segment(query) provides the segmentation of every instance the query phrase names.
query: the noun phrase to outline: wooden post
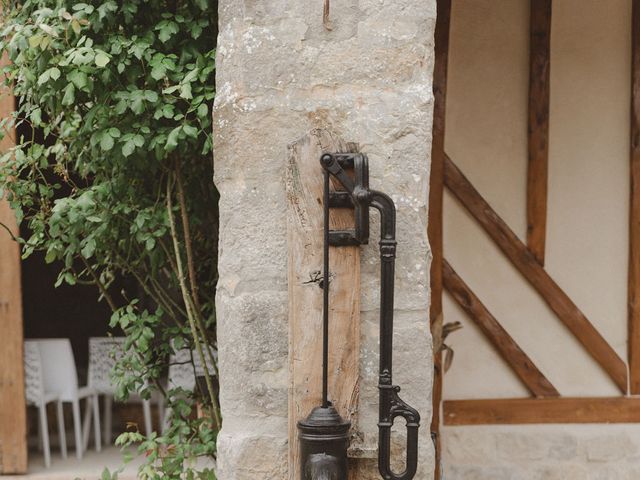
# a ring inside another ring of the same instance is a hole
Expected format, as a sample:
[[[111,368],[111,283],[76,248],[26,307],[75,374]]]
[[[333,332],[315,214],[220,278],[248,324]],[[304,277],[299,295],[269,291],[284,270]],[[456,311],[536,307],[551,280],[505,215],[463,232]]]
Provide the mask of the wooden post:
[[[13,212],[6,201],[0,198],[0,336],[2,343],[0,350],[0,474],[27,473],[26,413],[24,387],[23,354],[23,326],[21,288],[21,267],[19,245],[11,238],[18,235],[18,230]],[[0,91],[0,117],[5,118],[11,115],[16,107],[12,92]],[[4,152],[14,144],[15,134],[11,130],[0,143],[0,151]],[[0,64],[6,64],[4,58]]]
[[[430,308],[430,320],[431,330],[434,340],[434,370],[431,432],[435,434],[436,461],[434,480],[439,480],[440,476],[441,453],[439,432],[441,420],[440,415],[443,385],[442,354],[439,350],[438,339],[442,339],[443,316],[442,305],[443,234],[443,180],[446,96],[449,37],[451,7],[451,0],[438,0],[435,34],[435,60],[433,84],[434,102],[429,203],[428,236],[432,254],[430,274],[431,301]]]
[[[288,207],[288,228],[289,354],[290,376],[289,407],[289,480],[299,480],[297,422],[307,416],[312,408],[321,404],[322,348],[322,291],[317,281],[321,278],[323,237],[323,173],[319,160],[322,153],[355,151],[356,146],[344,142],[328,131],[315,130],[290,146],[286,180]],[[328,386],[329,398],[342,416],[352,421],[352,433],[357,430],[357,418],[360,340],[360,247],[331,247],[330,252],[330,275],[329,376]],[[331,214],[331,229],[352,229],[354,224],[353,212],[346,210],[333,210]]]
[[[527,245],[540,265],[544,265],[546,236],[547,208],[549,133],[550,75],[550,47],[552,0],[530,0],[530,55],[528,121],[528,164],[527,187]]]
[[[640,394],[640,0],[633,0],[632,7],[632,54],[631,107],[630,178],[629,256],[628,279],[628,357],[630,377],[630,394]]]

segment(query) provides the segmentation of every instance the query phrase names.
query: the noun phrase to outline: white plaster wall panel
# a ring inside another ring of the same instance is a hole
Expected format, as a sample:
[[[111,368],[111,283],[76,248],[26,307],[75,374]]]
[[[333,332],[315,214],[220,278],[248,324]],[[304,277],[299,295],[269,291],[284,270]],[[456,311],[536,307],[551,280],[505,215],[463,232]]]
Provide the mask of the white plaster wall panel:
[[[626,287],[628,227],[628,163],[630,23],[630,1],[624,0],[610,2],[554,0],[552,33],[550,149],[547,270],[625,360],[626,356]],[[461,0],[453,5],[447,110],[447,152],[486,199],[522,240],[526,233],[526,137],[528,70],[528,1]],[[445,200],[445,256],[471,288],[563,395],[616,395],[619,391],[526,282],[456,202],[448,196]],[[521,389],[500,364],[474,361],[471,353],[458,357],[445,381],[445,398],[468,398],[474,395],[467,379],[475,374],[493,378],[476,391],[476,397],[520,396]],[[457,351],[474,352],[477,338],[457,332],[449,340]],[[459,312],[446,308],[445,321],[464,320]]]

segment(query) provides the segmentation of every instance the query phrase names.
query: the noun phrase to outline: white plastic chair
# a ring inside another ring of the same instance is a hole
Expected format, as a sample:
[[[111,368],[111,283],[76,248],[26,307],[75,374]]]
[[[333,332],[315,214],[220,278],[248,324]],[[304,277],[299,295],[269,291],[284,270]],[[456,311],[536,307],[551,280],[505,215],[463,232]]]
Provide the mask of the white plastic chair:
[[[62,458],[67,459],[66,437],[65,432],[62,403],[56,393],[45,391],[43,380],[43,371],[40,351],[37,342],[25,340],[24,347],[25,387],[26,401],[28,405],[32,405],[37,407],[39,412],[39,437],[41,440],[44,456],[45,466],[50,468],[51,462],[48,423],[46,405],[51,402],[56,402],[57,413],[58,431]]]
[[[104,405],[105,410],[103,420],[104,425],[103,438],[105,444],[110,444],[112,440],[112,406],[115,388],[111,380],[111,375],[117,361],[123,357],[125,337],[90,337],[89,342],[89,360],[88,385],[96,390],[98,395],[104,395],[105,400]],[[146,435],[150,435],[152,431],[151,404],[149,400],[140,399],[142,403]],[[141,398],[134,394],[130,399],[135,400]]]
[[[188,391],[192,391],[195,389],[196,379],[195,377],[204,376],[204,368],[199,353],[195,350],[191,350],[184,348],[176,351],[170,357],[170,365],[168,371],[168,388],[182,388]],[[211,375],[215,377],[215,371],[211,363],[209,355],[205,348],[203,350],[206,364]],[[214,360],[217,361],[217,352],[213,347],[209,347]],[[190,362],[193,358],[193,364]]]
[[[83,444],[82,425],[80,413],[80,399],[87,399],[84,429],[86,438],[88,438],[91,417],[93,416],[94,435],[96,451],[101,451],[101,443],[99,409],[98,396],[94,388],[87,386],[79,387],[75,362],[71,345],[69,339],[41,339],[37,341],[41,355],[43,370],[43,379],[45,390],[57,393],[61,402],[71,403],[73,417],[76,454],[77,458],[81,459],[83,455]]]
[[[167,389],[181,388],[187,391],[194,391],[196,384],[196,377],[205,375],[204,366],[197,351],[183,348],[175,351],[170,357],[167,384]],[[215,376],[215,371],[210,361],[209,354],[203,349],[206,364],[211,377]],[[172,412],[169,407],[165,415],[163,426],[163,431],[167,428]],[[213,347],[209,347],[215,362],[217,362],[217,352]],[[190,362],[193,358],[193,364]]]

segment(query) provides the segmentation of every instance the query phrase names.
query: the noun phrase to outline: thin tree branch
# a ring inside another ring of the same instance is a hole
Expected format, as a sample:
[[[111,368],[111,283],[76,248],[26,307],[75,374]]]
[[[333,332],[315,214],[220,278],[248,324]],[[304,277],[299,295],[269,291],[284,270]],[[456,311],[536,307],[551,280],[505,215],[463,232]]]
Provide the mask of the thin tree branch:
[[[103,296],[114,313],[118,308],[113,300],[106,287],[100,279],[89,263],[87,261],[83,255],[79,255],[82,261],[97,285]]]
[[[201,342],[199,337],[194,314],[192,301],[185,280],[183,269],[180,249],[173,212],[171,175],[167,182],[167,210],[174,250],[179,283],[185,304],[190,327],[195,346],[203,366],[207,388],[209,392],[211,406],[214,414],[217,429],[221,427],[221,421],[217,405],[217,398],[214,391],[212,379],[208,369]]]
[[[196,279],[195,265],[193,258],[193,252],[190,227],[184,192],[181,172],[180,159],[176,163],[176,173],[177,197],[180,209],[185,248],[188,271],[189,279],[193,301],[197,311],[201,311],[201,309],[198,294],[198,287]]]
[[[17,243],[21,243],[19,241],[19,238],[15,236],[11,230],[5,223],[1,222],[0,223],[0,227],[2,227],[7,231],[11,238],[11,239]]]

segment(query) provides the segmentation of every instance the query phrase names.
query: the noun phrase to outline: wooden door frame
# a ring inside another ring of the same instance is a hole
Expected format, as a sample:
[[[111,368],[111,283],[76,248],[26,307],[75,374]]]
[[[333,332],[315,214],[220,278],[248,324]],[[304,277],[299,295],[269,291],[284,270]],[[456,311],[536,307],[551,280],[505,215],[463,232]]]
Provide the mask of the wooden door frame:
[[[0,325],[3,343],[0,353],[0,474],[22,474],[27,472],[27,450],[26,407],[24,385],[23,344],[23,325],[20,248],[15,239],[19,233],[15,217],[6,200],[0,198]],[[3,90],[0,93],[0,118],[9,118],[15,110],[15,100],[11,92]],[[5,151],[15,144],[15,130],[8,131],[0,144],[0,151]],[[0,66],[6,65],[6,57],[0,61]]]

